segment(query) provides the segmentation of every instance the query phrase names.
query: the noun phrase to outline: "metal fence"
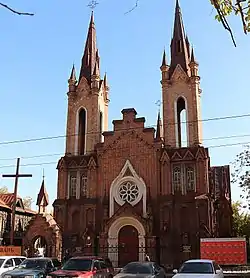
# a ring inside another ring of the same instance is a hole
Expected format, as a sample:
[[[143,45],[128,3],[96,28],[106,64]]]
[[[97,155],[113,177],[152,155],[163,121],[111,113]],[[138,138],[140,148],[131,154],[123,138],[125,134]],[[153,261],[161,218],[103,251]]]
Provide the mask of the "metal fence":
[[[93,255],[102,257],[110,259],[114,267],[121,267],[132,260],[133,261],[145,261],[146,255],[148,255],[151,261],[155,261],[157,260],[155,247],[133,246],[133,250],[125,248],[127,247],[125,246],[120,246],[115,246],[81,246],[65,250],[64,253],[64,257],[68,254],[71,256],[86,256]]]

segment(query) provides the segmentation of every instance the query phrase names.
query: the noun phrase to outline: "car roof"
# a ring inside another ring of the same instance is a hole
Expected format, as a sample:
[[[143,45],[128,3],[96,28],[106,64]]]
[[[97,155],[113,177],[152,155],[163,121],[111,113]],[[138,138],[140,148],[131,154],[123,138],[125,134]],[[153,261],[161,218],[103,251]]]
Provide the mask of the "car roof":
[[[148,261],[142,261],[144,262],[136,261],[132,261],[134,262],[130,262],[126,265],[133,264],[147,265],[151,265],[155,263],[156,262]]]
[[[0,259],[5,259],[18,258],[24,258],[24,259],[27,257],[23,256],[16,256],[12,255],[14,256],[0,256]]]
[[[27,258],[27,260],[53,260],[53,258],[47,257],[30,257],[32,258]]]
[[[192,259],[184,262],[185,263],[189,263],[198,262],[209,263],[213,263],[213,260],[205,259]]]
[[[78,259],[81,260],[79,259],[94,260],[104,260],[106,259],[98,256],[76,256],[69,259]]]

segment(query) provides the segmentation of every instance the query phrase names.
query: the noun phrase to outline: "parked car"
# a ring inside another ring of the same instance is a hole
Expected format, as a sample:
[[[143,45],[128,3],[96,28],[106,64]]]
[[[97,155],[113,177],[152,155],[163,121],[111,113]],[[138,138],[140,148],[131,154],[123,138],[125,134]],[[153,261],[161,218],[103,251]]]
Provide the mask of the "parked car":
[[[13,269],[17,266],[24,260],[27,258],[23,256],[0,256],[0,275],[1,275],[6,272]]]
[[[37,258],[28,258],[26,259],[18,266],[15,269],[8,271],[2,275],[2,278],[12,278],[17,277],[15,278],[24,277],[38,277],[42,278],[43,277],[45,278],[50,272],[54,271],[59,268],[61,267],[60,262],[56,259],[40,257],[35,257]]]
[[[193,259],[195,260],[189,260],[183,263],[178,272],[176,269],[172,271],[175,273],[174,278],[186,278],[190,277],[209,278],[222,278],[224,277],[222,268],[215,262],[211,260],[197,259]]]
[[[115,277],[116,278],[127,278],[132,277],[157,278],[165,278],[166,276],[165,270],[156,263],[154,262],[131,262],[129,263],[123,267]]]
[[[111,262],[108,258],[94,257],[78,256],[80,257],[73,257],[68,260],[60,270],[51,273],[46,277],[49,278],[54,278],[73,277],[75,278],[80,277],[84,278],[87,277],[89,278],[94,276],[97,277],[108,278],[112,278],[114,275],[114,269]]]

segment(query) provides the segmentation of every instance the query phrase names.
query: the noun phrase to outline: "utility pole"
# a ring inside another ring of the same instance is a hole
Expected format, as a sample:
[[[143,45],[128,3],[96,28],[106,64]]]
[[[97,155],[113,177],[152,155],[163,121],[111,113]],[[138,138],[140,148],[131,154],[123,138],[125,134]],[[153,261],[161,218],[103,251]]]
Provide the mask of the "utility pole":
[[[6,174],[1,176],[4,178],[15,178],[14,193],[14,198],[12,206],[12,212],[11,223],[10,240],[10,245],[13,245],[14,241],[15,222],[15,214],[16,208],[17,196],[18,182],[19,178],[24,177],[32,177],[32,174],[20,174],[19,172],[20,162],[20,158],[17,158],[16,173],[14,174]]]

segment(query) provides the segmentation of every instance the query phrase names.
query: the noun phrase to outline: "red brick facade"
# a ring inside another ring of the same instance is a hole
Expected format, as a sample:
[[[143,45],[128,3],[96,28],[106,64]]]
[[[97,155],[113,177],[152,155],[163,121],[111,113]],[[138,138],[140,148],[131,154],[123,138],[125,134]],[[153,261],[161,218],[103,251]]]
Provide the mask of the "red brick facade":
[[[106,255],[117,265],[122,265],[132,259],[144,260],[146,253],[153,259],[165,265],[177,265],[185,259],[199,257],[199,237],[231,236],[231,219],[230,182],[224,182],[224,192],[219,185],[219,194],[214,194],[215,186],[212,181],[214,176],[211,170],[208,149],[202,146],[202,136],[200,108],[200,97],[201,91],[199,85],[198,66],[184,31],[180,9],[177,3],[176,9],[174,31],[171,47],[171,62],[168,66],[165,52],[161,68],[162,76],[163,125],[158,117],[157,130],[145,127],[145,118],[137,118],[135,108],[122,109],[122,120],[113,120],[113,131],[107,131],[108,121],[109,89],[106,75],[102,81],[100,74],[100,60],[96,43],[94,19],[92,15],[78,82],[74,67],[69,80],[67,135],[65,156],[61,158],[58,164],[58,179],[57,198],[53,204],[56,222],[61,227],[63,250],[68,249],[71,253],[78,252]],[[180,115],[182,110],[186,110],[187,147],[182,146]],[[229,176],[229,169],[225,168],[225,174]],[[223,215],[227,215],[226,221],[221,220]]]

